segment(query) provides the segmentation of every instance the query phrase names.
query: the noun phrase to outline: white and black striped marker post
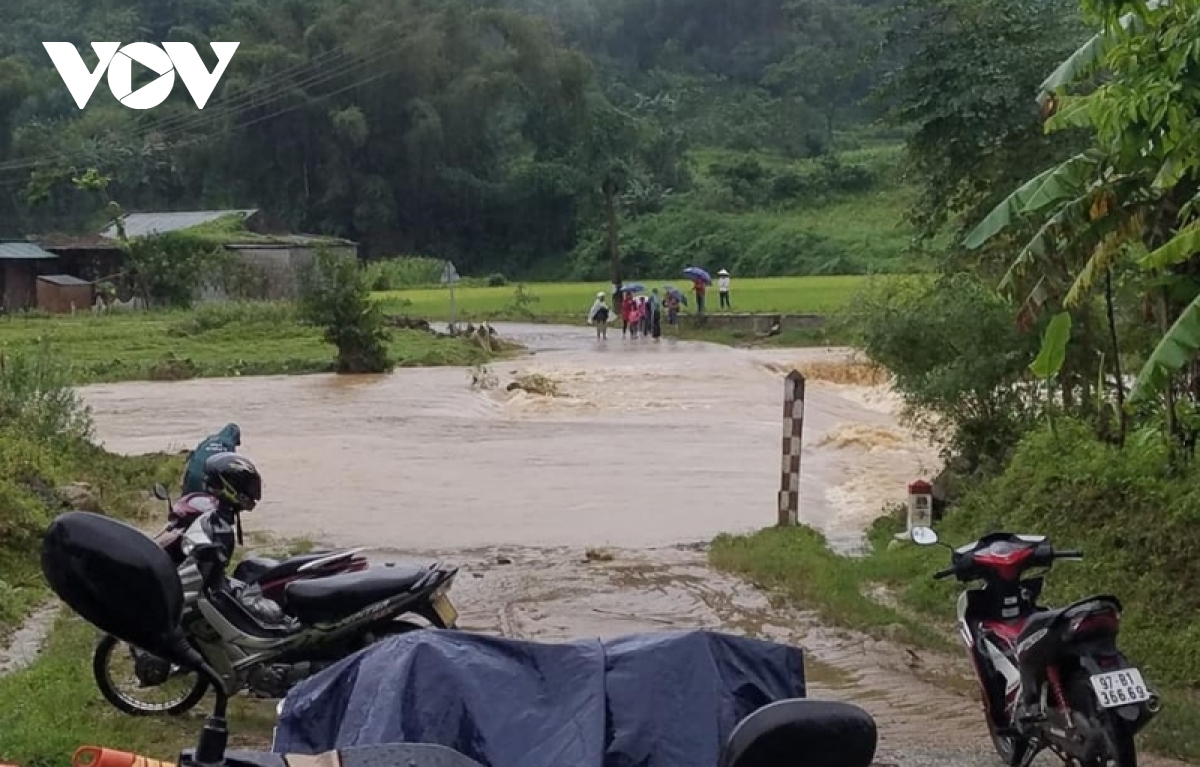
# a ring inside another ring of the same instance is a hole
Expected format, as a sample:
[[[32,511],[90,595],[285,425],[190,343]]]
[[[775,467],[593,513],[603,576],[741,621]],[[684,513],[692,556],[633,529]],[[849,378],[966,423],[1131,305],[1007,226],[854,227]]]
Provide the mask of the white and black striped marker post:
[[[799,521],[801,456],[802,450],[802,436],[806,379],[799,371],[791,371],[785,379],[783,419],[782,462],[781,490],[779,494],[778,517],[778,525],[782,527],[798,525]]]

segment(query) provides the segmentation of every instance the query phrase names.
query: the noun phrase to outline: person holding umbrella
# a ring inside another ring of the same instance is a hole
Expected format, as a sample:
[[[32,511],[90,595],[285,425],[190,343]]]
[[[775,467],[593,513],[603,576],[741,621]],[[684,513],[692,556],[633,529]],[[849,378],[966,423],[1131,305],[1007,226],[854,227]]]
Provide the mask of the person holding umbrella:
[[[683,270],[684,275],[690,278],[693,283],[693,290],[696,296],[697,304],[697,314],[701,316],[704,314],[705,304],[705,297],[707,286],[712,281],[710,276],[705,270],[698,267],[692,266]]]

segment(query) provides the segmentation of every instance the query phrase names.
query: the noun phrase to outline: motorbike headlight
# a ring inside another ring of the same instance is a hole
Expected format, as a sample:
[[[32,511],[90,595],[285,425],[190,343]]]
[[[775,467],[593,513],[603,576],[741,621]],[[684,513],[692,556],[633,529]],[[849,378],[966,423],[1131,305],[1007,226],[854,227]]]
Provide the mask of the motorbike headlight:
[[[195,548],[195,544],[189,537],[184,537],[181,543],[181,551],[186,556],[190,556]]]

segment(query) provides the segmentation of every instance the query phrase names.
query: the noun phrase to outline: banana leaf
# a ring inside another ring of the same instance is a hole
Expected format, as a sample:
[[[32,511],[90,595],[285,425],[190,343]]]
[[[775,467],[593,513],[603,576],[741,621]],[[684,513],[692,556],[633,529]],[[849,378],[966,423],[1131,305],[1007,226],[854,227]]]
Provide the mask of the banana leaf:
[[[1115,36],[1106,31],[1098,33],[1084,43],[1055,69],[1040,85],[1037,101],[1040,106],[1044,105],[1048,98],[1060,89],[1093,73],[1099,68],[1111,45],[1115,41]],[[1123,29],[1137,32],[1145,28],[1145,21],[1133,12],[1122,16],[1119,21]],[[1154,10],[1164,5],[1168,4],[1167,0],[1149,0],[1147,4],[1148,10]]]
[[[1072,325],[1071,315],[1067,312],[1060,312],[1050,321],[1043,335],[1041,348],[1037,357],[1030,365],[1030,370],[1040,379],[1047,380],[1057,375],[1065,361],[1066,350],[1070,337]]]
[[[1024,215],[1038,212],[1061,201],[1079,196],[1089,184],[1102,156],[1100,152],[1093,149],[1074,156],[1059,165],[1045,171],[1025,183],[994,208],[968,235],[964,241],[964,246],[969,249],[976,249]]]
[[[1169,241],[1145,256],[1139,262],[1141,266],[1151,269],[1163,269],[1184,262],[1200,250],[1200,222],[1196,222],[1178,231]]]
[[[1133,404],[1149,399],[1165,390],[1172,376],[1193,360],[1200,349],[1200,296],[1196,296],[1160,341],[1140,371],[1129,396],[1129,402]]]

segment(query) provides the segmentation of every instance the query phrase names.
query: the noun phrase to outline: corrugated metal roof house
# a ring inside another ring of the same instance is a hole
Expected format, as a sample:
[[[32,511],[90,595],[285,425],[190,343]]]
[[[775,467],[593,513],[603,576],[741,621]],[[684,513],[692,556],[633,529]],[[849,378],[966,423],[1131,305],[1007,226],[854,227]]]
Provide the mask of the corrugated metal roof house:
[[[5,311],[17,311],[33,307],[36,302],[36,277],[42,270],[46,269],[56,260],[56,256],[33,243],[32,242],[0,242],[0,293]]]
[[[228,210],[155,212],[129,213],[122,220],[127,238],[133,238],[156,234],[161,234],[189,229],[232,216],[238,216],[248,222],[260,214],[259,209],[232,209]],[[102,232],[102,236],[110,238],[118,238],[118,228],[115,222]]]
[[[122,220],[126,237],[131,239],[146,236],[187,230],[233,216],[239,216],[246,231],[245,239],[240,239],[236,234],[223,241],[223,246],[257,271],[261,278],[257,283],[256,297],[273,299],[286,298],[296,295],[298,271],[309,262],[319,247],[332,247],[357,256],[357,244],[349,240],[315,235],[286,233],[286,228],[259,208],[220,210],[128,213]],[[102,232],[102,238],[118,238],[118,229],[115,222]],[[209,298],[219,297],[212,291],[205,291]]]

